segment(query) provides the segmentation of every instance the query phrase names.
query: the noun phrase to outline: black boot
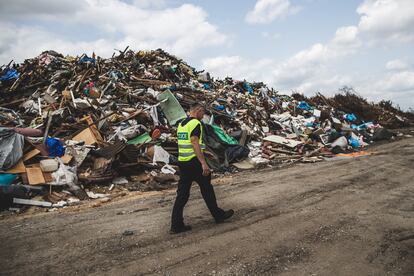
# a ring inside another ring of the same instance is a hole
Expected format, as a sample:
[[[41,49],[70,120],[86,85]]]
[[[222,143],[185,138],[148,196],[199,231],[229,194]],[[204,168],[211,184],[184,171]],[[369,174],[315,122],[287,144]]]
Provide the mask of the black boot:
[[[234,215],[234,210],[232,209],[228,209],[230,210],[224,211],[223,215],[218,218],[215,219],[216,224],[217,223],[221,223],[230,218]]]
[[[184,225],[177,227],[171,227],[170,232],[170,234],[176,234],[184,232],[189,231],[192,229],[191,226],[187,225],[182,224]]]

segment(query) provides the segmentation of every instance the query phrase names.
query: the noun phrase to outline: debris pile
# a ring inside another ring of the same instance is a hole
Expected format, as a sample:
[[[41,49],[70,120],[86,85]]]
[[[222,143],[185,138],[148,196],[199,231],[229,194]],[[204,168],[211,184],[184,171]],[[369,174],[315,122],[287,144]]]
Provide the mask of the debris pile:
[[[83,54],[79,57],[64,56],[53,51],[47,51],[21,64],[9,64],[0,68],[0,201],[3,206],[16,206],[33,205],[52,208],[64,207],[89,198],[107,201],[114,192],[159,190],[171,187],[178,180],[176,125],[187,116],[186,111],[193,103],[203,103],[209,111],[203,120],[204,125],[207,162],[215,172],[222,172],[253,168],[266,164],[320,161],[335,154],[356,151],[374,141],[390,138],[395,134],[382,127],[408,127],[413,121],[412,116],[395,108],[388,102],[372,104],[353,93],[341,93],[329,99],[320,94],[310,98],[297,94],[291,96],[283,95],[261,83],[238,81],[231,78],[220,80],[212,78],[208,72],[198,71],[180,59],[161,50],[133,52],[127,48],[108,59]]]

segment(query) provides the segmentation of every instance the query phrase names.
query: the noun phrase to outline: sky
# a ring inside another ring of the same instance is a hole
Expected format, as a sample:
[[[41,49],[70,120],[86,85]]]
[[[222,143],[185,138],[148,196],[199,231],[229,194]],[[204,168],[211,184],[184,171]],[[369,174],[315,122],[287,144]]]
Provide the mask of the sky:
[[[198,70],[207,70],[215,77],[221,78],[231,76],[238,80],[263,81],[283,94],[289,94],[293,91],[310,95],[320,92],[326,95],[333,95],[343,86],[353,87],[360,95],[371,101],[391,100],[405,110],[414,106],[414,0],[198,0],[16,0],[12,1],[0,0],[0,64],[6,64],[12,59],[17,62],[39,55],[42,51],[52,49],[63,54],[78,55],[95,53],[103,57],[109,57],[118,49],[123,49],[127,46],[134,50],[147,50],[161,48],[183,59]]]

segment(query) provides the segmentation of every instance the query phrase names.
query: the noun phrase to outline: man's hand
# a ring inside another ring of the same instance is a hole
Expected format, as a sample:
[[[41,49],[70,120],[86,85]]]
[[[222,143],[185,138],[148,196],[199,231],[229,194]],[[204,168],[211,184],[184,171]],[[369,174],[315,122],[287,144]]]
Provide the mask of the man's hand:
[[[193,146],[193,148],[198,159],[202,166],[202,175],[204,176],[208,176],[210,173],[210,169],[207,164],[202,151],[201,150],[199,143],[199,138],[196,136],[191,136],[191,142]]]
[[[203,163],[202,166],[202,172],[203,176],[208,176],[210,173],[210,169],[207,164],[208,163]]]

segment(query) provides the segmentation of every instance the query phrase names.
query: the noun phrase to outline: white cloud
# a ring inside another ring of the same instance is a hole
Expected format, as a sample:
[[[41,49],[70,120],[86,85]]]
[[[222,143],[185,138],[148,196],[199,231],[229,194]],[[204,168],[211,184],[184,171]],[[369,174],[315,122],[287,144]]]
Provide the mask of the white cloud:
[[[326,72],[328,65],[355,52],[361,44],[357,36],[357,28],[354,26],[350,26],[346,27],[342,27],[337,30],[334,37],[326,44],[316,43],[309,48],[301,51],[296,54],[282,63],[277,65],[273,71],[273,82],[277,85],[284,88],[301,89],[307,88],[305,92],[308,92],[310,87],[315,87],[315,85],[310,83],[313,80],[320,78],[332,80],[329,82],[324,82],[333,84],[335,80],[339,86],[344,84],[344,78],[332,77]],[[321,83],[321,81],[317,81],[317,83]]]
[[[406,42],[414,39],[414,6],[411,0],[368,0],[359,6],[357,11],[361,16],[359,23],[355,26],[339,27],[333,38],[325,44],[317,43],[289,58],[282,63],[275,66],[273,83],[276,87],[297,90],[306,94],[322,91],[328,93],[344,85],[353,85],[361,88],[365,96],[377,100],[384,98],[394,100],[401,103],[406,108],[414,103],[414,79],[413,72],[408,70],[409,66],[400,60],[394,60],[387,63],[386,69],[399,71],[398,72],[376,75],[376,79],[364,80],[361,76],[351,75],[345,76],[339,75],[333,70],[341,60],[355,53],[363,46],[371,45],[371,41],[389,41]]]
[[[292,5],[289,0],[258,0],[255,5],[253,10],[248,12],[245,18],[248,23],[255,24],[262,24],[269,23],[275,20],[280,18],[284,18],[289,15],[295,14],[300,10],[299,6]]]
[[[7,25],[7,32],[0,33],[0,63],[8,63],[12,58],[16,61],[21,61],[25,59],[39,54],[43,51],[52,49],[64,54],[79,55],[85,52],[87,53],[98,52],[109,57],[113,52],[113,48],[117,46],[122,49],[123,45],[111,44],[108,40],[100,39],[89,42],[73,42],[65,40],[56,35],[47,32],[40,28],[34,27],[17,27],[13,25]]]
[[[133,3],[135,6],[143,8],[163,8],[167,6],[167,4],[166,0],[134,0]]]
[[[392,60],[388,62],[387,61],[386,68],[389,70],[401,70],[408,69],[408,64],[398,59],[394,59],[396,60]]]
[[[359,30],[375,40],[385,41],[385,40],[401,42],[412,41],[414,40],[414,4],[412,0],[367,0],[358,7],[357,11],[361,17],[358,26]]]
[[[306,49],[301,51],[279,64],[275,64],[273,72],[273,82],[277,87],[301,90],[303,92],[312,92],[323,87],[337,88],[343,85],[350,84],[358,81],[348,76],[340,76],[330,72],[329,68],[342,59],[355,53],[364,45],[368,44],[368,40],[362,40],[361,33],[365,35],[376,36],[376,39],[380,39],[382,34],[384,39],[388,40],[394,38],[407,40],[414,32],[414,5],[412,5],[412,1],[402,0],[367,0],[358,9],[358,13],[361,14],[360,23],[356,26],[347,26],[338,28],[333,38],[325,44],[317,43]],[[410,74],[407,72],[396,75],[388,76],[387,81],[381,84],[389,91],[406,90],[411,86]],[[408,67],[400,61],[392,61],[387,64],[387,69],[402,70]],[[407,3],[411,2],[411,6]]]
[[[362,82],[360,82],[359,87],[357,85],[357,90],[363,95],[369,99],[375,101],[386,100],[390,100],[395,103],[399,105],[403,110],[414,107],[414,71],[410,70],[404,70],[406,71],[389,72],[382,74],[374,76]]]
[[[84,0],[79,0],[75,1],[71,0],[61,0],[57,1],[43,0],[21,0],[17,1],[0,1],[0,15],[3,20],[6,18],[14,18],[18,17],[23,18],[27,16],[47,16],[49,15],[60,16],[63,14],[72,14],[81,9],[85,7],[88,3]]]
[[[227,75],[231,75],[237,78],[244,78],[268,82],[277,89],[280,89],[285,92],[296,90],[309,94],[321,89],[332,87],[338,88],[344,85],[349,85],[352,79],[348,76],[332,75],[329,69],[331,64],[355,52],[361,44],[357,36],[357,28],[353,26],[339,28],[332,39],[325,44],[317,43],[306,49],[299,52],[282,62],[278,62],[271,59],[267,59],[260,61],[249,60],[238,56],[222,56],[203,60],[202,65],[213,73],[223,77]]]
[[[318,73],[322,69],[323,65],[323,60],[326,58],[327,50],[326,46],[319,44],[315,44],[309,49],[298,52],[297,54],[283,62],[275,66],[274,70],[272,70],[273,78],[272,82],[278,87],[286,89],[296,89],[302,83],[308,80]]]
[[[299,91],[308,95],[312,95],[316,92],[320,92],[326,95],[330,95],[336,93],[338,88],[342,87],[346,85],[349,86],[352,82],[352,77],[345,75],[335,75],[331,76],[328,72],[323,72],[323,73],[313,77],[306,81],[302,83],[297,87],[295,89]]]
[[[251,60],[246,59],[239,56],[217,56],[219,57],[208,58],[202,59],[202,67],[209,71],[209,72],[213,73],[213,76],[224,78],[230,76],[236,79],[240,80],[244,79],[252,81],[257,81],[270,82],[271,78],[270,71],[271,73],[271,68],[274,64],[272,60],[269,59]]]
[[[282,87],[290,87],[294,89],[302,89],[306,91],[312,87],[316,88],[315,82],[323,85],[318,79],[330,80],[324,84],[337,84],[337,87],[352,81],[348,78],[339,78],[329,73],[327,68],[336,62],[355,53],[364,45],[369,44],[367,40],[363,40],[360,34],[373,36],[378,35],[376,39],[380,39],[380,34],[385,35],[384,39],[397,38],[402,38],[404,33],[408,39],[408,34],[414,30],[414,5],[409,5],[407,0],[368,0],[359,6],[358,11],[361,16],[358,26],[347,26],[338,28],[335,34],[331,40],[325,44],[317,43],[306,49],[299,52],[282,63],[275,66],[274,72],[274,83]],[[393,61],[387,64],[387,68],[400,69],[404,69],[405,65],[400,62]],[[395,15],[400,13],[401,17]]]
[[[362,44],[358,38],[358,28],[355,26],[345,26],[347,27],[342,27],[338,28],[333,39],[331,41],[331,47],[341,51],[342,52],[352,52]]]
[[[23,16],[28,20],[33,19],[38,25],[20,25],[7,23],[4,18],[0,20],[0,28],[5,31],[0,34],[0,63],[5,62],[13,58],[18,61],[38,54],[43,50],[47,50],[52,48],[58,50],[62,49],[64,53],[77,54],[91,50],[100,55],[109,55],[113,52],[113,48],[124,48],[128,45],[135,49],[147,49],[162,48],[172,53],[186,58],[196,51],[203,48],[224,45],[229,41],[228,36],[219,31],[217,27],[207,20],[207,13],[200,7],[188,3],[175,8],[168,8],[162,9],[152,8],[145,9],[140,6],[123,2],[119,0],[89,0],[78,4],[75,9],[62,10],[62,14],[53,13],[54,8],[39,9],[27,14],[26,9],[15,4],[12,9],[16,17]],[[74,42],[63,34],[53,32],[41,26],[46,19],[48,24],[54,24],[59,27],[70,25],[74,28],[90,29],[93,35],[97,29],[101,33],[97,38],[86,40],[79,40]],[[69,1],[64,0],[66,4],[70,6]],[[26,47],[19,47],[15,45],[26,45]],[[144,6],[144,1],[140,1]]]
[[[381,90],[382,91],[403,92],[408,91],[412,91],[413,93],[413,98],[414,96],[414,71],[403,71],[401,72],[397,72],[389,74],[382,80],[377,83],[377,88]]]

